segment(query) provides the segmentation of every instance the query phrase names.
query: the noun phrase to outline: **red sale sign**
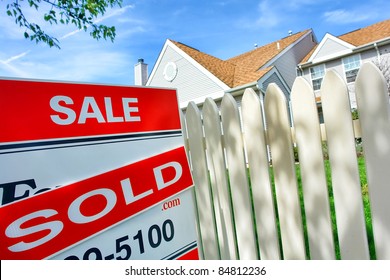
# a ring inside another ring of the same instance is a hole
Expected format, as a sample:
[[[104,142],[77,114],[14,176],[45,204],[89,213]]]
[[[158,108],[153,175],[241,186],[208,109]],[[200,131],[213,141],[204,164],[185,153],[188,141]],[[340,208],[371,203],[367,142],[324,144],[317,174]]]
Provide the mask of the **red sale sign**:
[[[178,113],[176,91],[164,89],[106,86],[102,85],[72,84],[66,83],[0,80],[1,99],[0,106],[0,119],[4,121],[0,122],[0,142],[8,142],[73,137],[135,133],[139,132],[166,131],[180,129],[180,119]]]
[[[193,184],[185,150],[183,146],[176,93],[174,90],[26,81],[0,80],[0,129],[4,132],[0,136],[0,202],[0,259],[39,259],[43,258],[70,259],[162,259],[197,258],[197,246],[194,222],[195,218],[191,188]]]

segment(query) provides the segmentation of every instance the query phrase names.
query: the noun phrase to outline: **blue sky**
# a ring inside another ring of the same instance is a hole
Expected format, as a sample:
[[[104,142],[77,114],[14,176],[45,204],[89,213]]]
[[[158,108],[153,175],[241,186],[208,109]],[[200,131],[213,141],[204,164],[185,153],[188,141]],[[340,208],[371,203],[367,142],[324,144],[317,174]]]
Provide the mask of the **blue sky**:
[[[226,59],[250,50],[257,44],[261,46],[287,36],[290,29],[294,33],[311,28],[313,29],[319,42],[327,32],[336,36],[390,18],[390,0],[352,1],[324,0],[211,0],[207,1],[191,0],[174,1],[170,0],[124,0],[122,8],[109,9],[99,20],[103,24],[116,26],[117,34],[115,41],[96,41],[84,31],[77,32],[72,26],[51,26],[41,22],[36,11],[28,9],[24,12],[31,21],[37,20],[47,32],[60,40],[61,49],[51,48],[43,44],[36,44],[23,38],[24,30],[14,24],[13,19],[7,16],[5,7],[8,1],[0,0],[0,76],[23,78],[128,85],[134,85],[133,68],[139,58],[143,58],[151,71],[166,40],[170,39],[184,43],[221,59]]]

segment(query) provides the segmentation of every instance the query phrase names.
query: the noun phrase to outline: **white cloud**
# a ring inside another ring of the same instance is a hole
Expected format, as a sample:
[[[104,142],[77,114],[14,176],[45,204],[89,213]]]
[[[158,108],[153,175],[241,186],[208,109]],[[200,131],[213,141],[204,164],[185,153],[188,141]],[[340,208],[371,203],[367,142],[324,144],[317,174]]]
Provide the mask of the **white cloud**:
[[[291,0],[287,2],[288,3],[283,2],[284,5],[286,5],[292,9],[296,9],[300,10],[302,7],[307,6],[314,6],[323,5],[325,1],[326,2],[332,2],[332,0],[315,0],[317,1],[309,0]]]
[[[97,47],[91,48],[92,45],[86,46],[81,48],[74,47],[67,47],[60,51],[56,50],[52,50],[45,53],[41,53],[35,52],[30,55],[28,59],[18,60],[16,56],[11,58],[6,61],[0,61],[0,69],[7,72],[11,76],[27,78],[51,80],[81,81],[84,82],[105,82],[110,79],[122,78],[127,75],[130,82],[130,66],[128,65],[130,61],[129,55],[123,53],[119,51],[114,51],[109,47],[98,49]]]
[[[93,82],[131,83],[135,58],[142,57],[151,65],[156,59],[166,38],[180,40],[219,57],[230,57],[250,48],[256,43],[262,45],[287,35],[288,30],[295,32],[309,28],[313,28],[317,34],[328,32],[339,34],[376,21],[390,17],[389,0],[373,0],[375,4],[362,1],[354,1],[310,0],[293,0],[287,1],[265,0],[221,0],[205,2],[192,0],[178,3],[174,7],[165,3],[167,1],[138,1],[130,0],[123,4],[136,3],[122,8],[108,9],[105,16],[99,18],[97,22],[104,21],[105,25],[116,27],[116,38],[113,45],[110,41],[101,40],[98,42],[89,36],[88,32],[79,32],[74,26],[50,25],[45,24],[42,28],[60,40],[61,50],[50,48],[43,44],[37,44],[24,39],[23,34],[24,30],[15,24],[11,17],[0,15],[0,76],[18,76],[18,77]],[[373,17],[361,23],[340,25],[332,23],[355,22],[369,17]],[[34,11],[25,12],[32,21],[39,18]],[[0,1],[0,8],[5,7],[6,1]]]
[[[256,14],[255,18],[251,18],[246,20],[246,24],[243,25],[244,27],[269,28],[274,28],[282,25],[283,24],[291,25],[295,21],[300,19],[296,16],[304,15],[308,12],[308,8],[324,4],[324,2],[328,2],[331,0],[319,0],[315,1],[309,0],[296,0],[284,1],[264,0],[260,0],[257,5]],[[241,26],[243,21],[242,21],[240,22]]]
[[[8,64],[3,61],[0,61],[0,69],[1,69],[10,76],[19,77],[27,77],[28,73],[20,69],[19,68],[12,65]]]
[[[15,55],[5,60],[0,60],[0,62],[4,64],[8,64],[13,61],[16,60],[17,60],[27,55],[30,51],[26,51],[26,52],[21,53],[17,55]]]
[[[26,56],[30,51],[26,51],[21,53],[10,57],[4,60],[0,60],[0,69],[8,73],[13,73],[11,74],[17,77],[22,77],[26,75],[27,73],[19,68],[19,67],[13,65],[13,63],[17,62],[20,59]]]
[[[326,22],[340,24],[346,24],[359,22],[367,20],[373,17],[373,14],[356,10],[350,10],[348,11],[344,9],[336,9],[338,10],[329,11],[324,13],[323,16]]]
[[[97,19],[92,23],[97,24],[106,20],[110,18],[124,14],[128,9],[130,9],[134,8],[134,5],[127,5],[123,7],[118,9],[113,10],[107,14]],[[84,30],[80,29],[77,29],[75,30],[70,32],[60,37],[59,40],[61,40],[72,36]]]
[[[266,29],[271,28],[276,26],[280,23],[280,19],[281,19],[279,14],[281,11],[280,9],[275,7],[276,3],[272,4],[270,0],[261,0],[257,5],[256,9],[251,9],[245,17],[242,16],[236,20],[236,25],[243,29],[254,30],[261,28],[262,29]]]
[[[103,77],[107,79],[111,76],[117,75],[126,68],[126,56],[118,52],[104,51],[95,51],[93,52],[85,51],[79,53],[64,60],[56,62],[55,68],[60,70],[55,75],[51,74],[54,79],[76,81],[97,81]],[[46,74],[50,76],[50,73]]]
[[[184,7],[177,9],[172,11],[172,16],[176,16],[177,17],[182,15],[188,12],[188,8],[184,6]]]
[[[101,17],[94,22],[97,23],[98,23],[110,18],[124,14],[128,9],[132,9],[136,6],[132,5],[128,5],[121,7],[122,8],[112,10],[111,12]]]
[[[273,27],[279,24],[281,20],[281,17],[278,10],[277,10],[272,2],[268,0],[264,0],[259,3],[258,8],[259,16],[256,21],[256,25],[258,26],[265,27]]]
[[[390,17],[390,5],[388,0],[373,0],[369,2],[363,1],[356,1],[350,4],[349,1],[343,2],[343,5],[345,2],[344,8],[339,5],[333,8],[324,9],[321,15],[325,22],[338,25],[347,25],[357,23],[361,23],[365,25],[367,23],[371,24],[377,21],[381,21]]]
[[[127,51],[119,44],[114,45],[109,41],[97,41],[93,39],[87,34],[81,34],[79,30],[71,30],[71,26],[61,27],[61,24],[55,33],[61,44],[61,50],[54,48],[49,48],[43,44],[37,45],[26,40],[20,35],[10,42],[18,46],[12,54],[10,45],[6,48],[0,44],[0,75],[11,77],[17,77],[38,79],[61,80],[91,82],[101,82],[105,83],[109,80],[116,81],[126,81],[127,76],[130,84],[131,60]],[[120,19],[126,17],[126,12],[134,7],[133,5],[128,5],[121,8],[109,10],[105,16],[101,17],[94,22],[99,23],[105,21],[109,25],[121,25]],[[10,27],[17,25],[6,20],[0,20],[0,26],[6,25]],[[143,32],[143,29],[138,27],[128,28],[124,31]],[[117,31],[117,37],[122,39],[130,34]],[[29,50],[27,52],[25,46],[28,46]]]

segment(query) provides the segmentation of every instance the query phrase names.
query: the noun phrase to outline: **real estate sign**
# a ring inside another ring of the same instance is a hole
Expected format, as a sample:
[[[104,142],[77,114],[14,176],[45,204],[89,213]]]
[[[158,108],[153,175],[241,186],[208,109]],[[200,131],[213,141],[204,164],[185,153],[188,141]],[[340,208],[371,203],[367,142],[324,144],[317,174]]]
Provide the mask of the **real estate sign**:
[[[197,249],[194,208],[191,188],[193,184],[183,143],[176,90],[133,87],[0,79],[0,241],[0,259],[162,259],[197,258]]]

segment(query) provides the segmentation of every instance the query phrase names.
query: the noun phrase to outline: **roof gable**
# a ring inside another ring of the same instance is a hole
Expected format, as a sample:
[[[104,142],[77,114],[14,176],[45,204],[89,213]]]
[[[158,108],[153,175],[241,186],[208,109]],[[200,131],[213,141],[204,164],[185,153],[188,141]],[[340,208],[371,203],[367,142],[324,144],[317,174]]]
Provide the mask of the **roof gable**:
[[[196,49],[182,43],[171,40],[168,40],[176,46],[183,51],[201,65],[207,70],[231,88],[233,86],[234,78],[235,66],[232,64],[202,52]]]
[[[311,54],[308,60],[314,63],[315,63],[319,61],[325,60],[331,57],[343,55],[351,52],[354,47],[354,46],[328,33],[324,36],[324,37],[319,44]]]
[[[358,47],[390,38],[390,19],[362,28],[352,31],[337,37],[329,34],[326,34],[319,44],[312,49],[302,61],[301,64],[312,62],[316,63],[320,57],[319,54],[326,43],[327,40],[332,39],[333,41],[345,46],[347,53],[347,48],[350,48],[352,50]],[[338,50],[341,52],[336,52],[331,55],[327,57],[322,57],[321,61],[327,58],[336,57],[343,54],[341,50]]]
[[[255,49],[245,53],[226,60],[222,60],[179,42],[168,40],[171,42],[220,80],[231,88],[258,81],[258,80],[272,69],[272,65],[270,63],[305,35],[312,32],[311,30],[307,30],[289,36],[277,41]]]
[[[217,86],[225,90],[232,88],[227,85],[225,79],[225,82],[212,73],[195,59],[208,61],[204,59],[199,58],[204,55],[197,50],[186,45],[167,39],[150,74],[146,85],[151,85],[159,74],[163,75],[164,64],[168,61],[171,61],[172,57],[172,52],[169,52],[169,50],[173,50],[177,54],[179,59],[184,58],[185,63],[188,63],[196,69],[207,77]]]
[[[275,59],[301,38],[312,30],[307,30],[289,36],[250,51],[227,60],[228,62],[232,63],[236,66],[235,77],[235,86],[242,85],[260,79],[264,75],[272,68],[270,64]]]

